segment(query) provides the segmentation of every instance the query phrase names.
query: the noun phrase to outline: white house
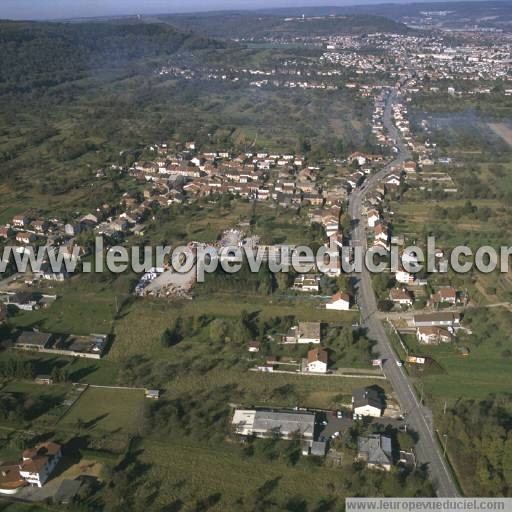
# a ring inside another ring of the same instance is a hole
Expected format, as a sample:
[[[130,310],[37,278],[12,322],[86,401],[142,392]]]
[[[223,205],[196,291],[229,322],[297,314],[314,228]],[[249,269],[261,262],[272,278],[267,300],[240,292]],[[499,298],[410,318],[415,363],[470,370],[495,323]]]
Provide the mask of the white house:
[[[283,339],[283,343],[320,344],[321,340],[321,326],[319,322],[299,322],[298,326],[291,327]]]
[[[432,294],[429,301],[433,304],[447,303],[452,304],[457,304],[457,292],[453,287],[447,286],[448,287],[443,287],[439,289],[436,293]]]
[[[328,369],[328,355],[326,351],[319,348],[315,348],[308,352],[306,369],[308,372],[319,373],[327,373]]]
[[[22,455],[22,461],[20,464],[20,476],[30,484],[38,487],[42,487],[48,479],[62,457],[61,447],[58,443],[49,442],[38,445],[33,449],[25,450]]]
[[[350,299],[349,295],[343,292],[339,292],[334,295],[331,298],[326,304],[326,309],[331,310],[347,311],[350,310]]]
[[[442,342],[446,343],[452,341],[452,334],[448,331],[439,327],[418,327],[416,331],[416,336],[419,343],[426,344],[438,344]]]
[[[399,177],[395,175],[392,175],[387,179],[386,184],[395,186],[399,186],[401,183],[400,179]]]
[[[380,217],[379,213],[375,210],[371,210],[368,212],[367,219],[368,227],[374,228],[376,224],[380,219]]]
[[[355,418],[359,418],[368,416],[371,417],[379,417],[382,415],[383,403],[379,394],[374,388],[362,388],[354,391],[352,398],[353,413]]]
[[[319,276],[303,274],[299,274],[295,280],[293,288],[296,290],[307,292],[319,292],[319,280],[320,280]]]
[[[410,284],[414,282],[415,278],[414,274],[407,271],[403,268],[399,268],[395,274],[395,278],[398,283],[406,284]]]
[[[339,222],[335,220],[331,220],[326,223],[325,226],[327,237],[329,237],[338,233],[339,229]]]
[[[386,226],[385,226],[381,224],[376,224],[374,228],[374,238],[377,242],[377,240],[382,240],[382,241],[387,243],[389,240],[389,232]]]
[[[260,342],[256,341],[252,341],[248,343],[247,348],[249,352],[256,353],[260,351],[260,346],[261,346]]]
[[[390,300],[395,303],[406,306],[413,306],[413,299],[411,294],[408,290],[399,288],[395,288],[389,291],[389,296]]]

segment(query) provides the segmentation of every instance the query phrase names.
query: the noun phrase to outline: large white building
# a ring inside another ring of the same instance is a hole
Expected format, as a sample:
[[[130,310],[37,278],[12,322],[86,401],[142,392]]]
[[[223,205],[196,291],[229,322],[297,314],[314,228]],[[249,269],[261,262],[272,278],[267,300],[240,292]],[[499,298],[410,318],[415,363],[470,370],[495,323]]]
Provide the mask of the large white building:
[[[269,437],[277,436],[283,438],[290,439],[297,435],[306,440],[313,440],[315,425],[315,414],[308,412],[297,412],[293,411],[279,412],[268,410],[253,410],[236,409],[232,421],[232,425],[236,434],[244,436]]]

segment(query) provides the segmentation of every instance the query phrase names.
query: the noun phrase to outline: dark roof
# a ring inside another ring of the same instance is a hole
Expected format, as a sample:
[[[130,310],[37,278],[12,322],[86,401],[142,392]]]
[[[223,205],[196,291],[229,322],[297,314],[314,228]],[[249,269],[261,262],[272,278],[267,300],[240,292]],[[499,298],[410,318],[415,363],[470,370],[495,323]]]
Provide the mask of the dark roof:
[[[358,437],[358,446],[359,456],[364,456],[368,463],[378,465],[385,465],[393,463],[392,446],[391,438],[377,434],[373,434],[363,437]]]
[[[313,441],[311,444],[311,455],[321,456],[325,456],[327,449],[327,443],[324,441]]]
[[[54,503],[59,504],[67,504],[71,503],[78,492],[82,484],[81,480],[69,480],[67,479],[62,481],[58,489],[53,498]]]
[[[23,331],[19,336],[14,345],[30,345],[36,347],[46,347],[50,340],[52,335],[47,333],[43,333],[30,331]]]
[[[460,314],[451,312],[435,312],[437,313],[423,314],[419,314],[414,316],[414,320],[415,324],[427,322],[431,323],[442,322],[453,322],[460,319]]]
[[[359,407],[363,407],[369,405],[379,409],[383,409],[383,403],[379,394],[375,389],[371,388],[360,388],[353,391],[353,404],[355,408]]]
[[[15,293],[7,296],[9,303],[16,304],[26,304],[35,299],[31,293],[21,292],[17,292]]]

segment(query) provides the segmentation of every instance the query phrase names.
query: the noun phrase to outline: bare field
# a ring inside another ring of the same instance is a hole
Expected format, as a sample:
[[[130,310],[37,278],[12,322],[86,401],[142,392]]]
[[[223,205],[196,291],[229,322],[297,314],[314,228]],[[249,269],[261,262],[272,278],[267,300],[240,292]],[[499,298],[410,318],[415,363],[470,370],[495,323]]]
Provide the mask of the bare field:
[[[504,123],[488,123],[488,127],[495,133],[511,146],[512,146],[512,129]]]

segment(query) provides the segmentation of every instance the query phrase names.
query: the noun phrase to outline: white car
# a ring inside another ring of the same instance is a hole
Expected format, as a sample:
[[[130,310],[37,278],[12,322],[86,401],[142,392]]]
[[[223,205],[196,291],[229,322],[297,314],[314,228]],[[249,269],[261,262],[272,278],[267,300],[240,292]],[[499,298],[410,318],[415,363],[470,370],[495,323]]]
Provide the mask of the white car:
[[[397,360],[396,363],[398,367],[402,367],[403,366],[403,362],[399,360]]]

